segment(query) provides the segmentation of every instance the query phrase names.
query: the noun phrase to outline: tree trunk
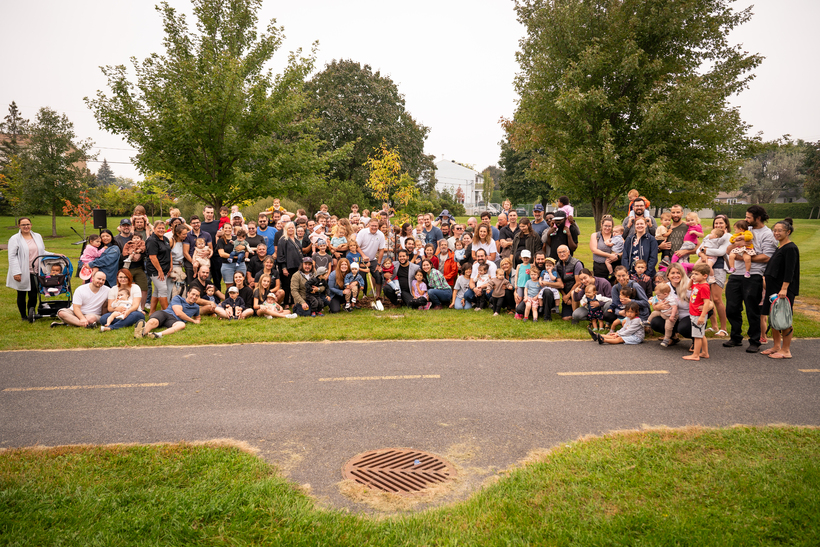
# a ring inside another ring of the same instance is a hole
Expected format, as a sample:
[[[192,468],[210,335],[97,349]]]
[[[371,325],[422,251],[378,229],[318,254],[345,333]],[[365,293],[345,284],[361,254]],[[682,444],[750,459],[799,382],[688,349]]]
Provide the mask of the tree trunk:
[[[595,197],[592,202],[593,215],[595,222],[595,228],[596,232],[600,230],[601,224],[601,220],[604,214],[608,212],[609,208],[607,204],[602,197]]]
[[[56,209],[52,209],[52,237],[55,238],[57,237],[56,222],[57,215],[56,213]]]

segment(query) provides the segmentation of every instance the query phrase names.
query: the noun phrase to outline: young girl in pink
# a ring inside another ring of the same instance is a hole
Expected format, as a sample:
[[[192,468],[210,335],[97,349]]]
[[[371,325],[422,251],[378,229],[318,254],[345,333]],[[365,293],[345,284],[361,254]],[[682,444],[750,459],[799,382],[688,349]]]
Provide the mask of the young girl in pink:
[[[679,250],[695,250],[699,245],[699,239],[703,237],[703,229],[698,215],[694,212],[691,212],[686,215],[685,223],[687,224],[687,231],[684,237],[684,241]],[[674,254],[672,258],[672,263],[680,261],[680,257]]]

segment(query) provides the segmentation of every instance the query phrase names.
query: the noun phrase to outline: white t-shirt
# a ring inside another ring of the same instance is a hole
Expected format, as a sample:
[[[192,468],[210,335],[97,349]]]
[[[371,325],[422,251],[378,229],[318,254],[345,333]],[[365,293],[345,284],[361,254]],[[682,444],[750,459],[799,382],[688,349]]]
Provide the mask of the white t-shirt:
[[[488,273],[491,279],[495,277],[495,272],[496,274],[497,267],[495,263],[487,260],[486,264],[490,265]],[[477,261],[473,263],[472,269],[471,280],[475,281],[478,276],[479,264]]]
[[[95,293],[91,290],[92,284],[84,284],[77,289],[74,293],[72,303],[80,306],[80,310],[83,315],[91,314],[98,315],[102,315],[103,306],[107,304],[109,293],[103,286]]]
[[[377,231],[376,234],[372,234],[369,227],[364,229],[360,230],[356,236],[357,243],[360,248],[360,253],[372,260],[376,260],[378,257],[378,251],[386,248],[386,243],[384,235],[381,231]]]
[[[130,290],[130,296],[133,301],[139,301],[141,298],[141,289],[136,283],[132,283]],[[119,288],[116,286],[109,288],[108,297],[107,297],[109,301],[117,301]]]
[[[480,243],[477,239],[474,239],[472,245],[472,251],[475,252],[479,249],[484,249],[487,255],[489,261],[490,254],[497,253],[497,247],[495,241],[491,240],[489,244]]]

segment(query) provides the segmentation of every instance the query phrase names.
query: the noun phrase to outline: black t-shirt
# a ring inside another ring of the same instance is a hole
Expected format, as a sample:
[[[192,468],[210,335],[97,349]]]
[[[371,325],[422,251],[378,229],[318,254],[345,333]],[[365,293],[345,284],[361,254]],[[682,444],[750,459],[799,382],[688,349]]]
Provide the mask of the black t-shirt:
[[[208,300],[206,293],[206,287],[207,283],[203,285],[198,278],[194,278],[194,280],[190,284],[189,288],[197,288],[200,293],[200,299]],[[219,303],[218,295],[214,294],[215,303]]]
[[[572,224],[570,227],[569,233],[564,233],[565,227],[562,225],[558,227],[558,232],[552,236],[550,246],[550,258],[553,258],[557,263],[558,259],[557,250],[559,246],[566,245],[571,249],[572,249],[568,244],[569,236],[572,236],[573,242],[577,245],[578,239],[580,235],[580,231],[577,224]],[[574,255],[574,251],[571,250],[569,254]]]
[[[246,242],[248,246],[255,249],[260,243],[265,243],[265,239],[260,235],[257,235],[253,237],[247,236],[246,238]]]
[[[232,253],[234,249],[234,245],[233,241],[225,242],[223,238],[219,238],[217,242],[217,251],[222,250],[228,254]],[[228,259],[223,259],[226,260]]]
[[[399,265],[396,270],[396,274],[400,285],[401,290],[410,293],[409,276],[409,264],[406,266]]]
[[[201,224],[201,231],[208,233],[211,237],[213,241],[217,240],[216,235],[219,225],[219,219],[214,219],[216,220],[210,222],[206,222],[202,221]]]
[[[114,238],[117,243],[122,250],[126,243],[130,242],[133,237],[133,233],[131,236],[118,235]],[[146,255],[142,254],[140,260],[131,262],[129,269],[144,269],[144,261]],[[124,260],[129,257],[124,255],[121,256],[120,265],[122,265]]]
[[[156,255],[158,261],[163,272],[169,272],[171,264],[171,248],[169,242],[164,237],[153,234],[146,240],[146,253],[147,257],[146,262],[147,267],[146,270],[148,277],[158,276],[158,272],[155,267],[150,257]]]
[[[518,225],[515,225],[515,229],[511,229],[509,224],[499,230],[499,239],[502,240],[510,239],[510,240],[514,239],[515,235],[519,230]]]
[[[254,253],[250,259],[247,263],[247,267],[248,271],[252,277],[255,277],[257,273],[263,270],[264,266],[264,261],[268,256],[260,259],[258,254]]]
[[[273,268],[273,270],[267,275],[270,275],[272,283],[272,286],[275,286],[275,282],[280,279],[279,273],[277,268]],[[264,273],[264,267],[257,272],[253,275],[255,283],[259,283],[260,279]]]
[[[253,290],[249,286],[245,286],[239,290],[239,297],[243,299],[246,303],[246,307],[253,307]]]

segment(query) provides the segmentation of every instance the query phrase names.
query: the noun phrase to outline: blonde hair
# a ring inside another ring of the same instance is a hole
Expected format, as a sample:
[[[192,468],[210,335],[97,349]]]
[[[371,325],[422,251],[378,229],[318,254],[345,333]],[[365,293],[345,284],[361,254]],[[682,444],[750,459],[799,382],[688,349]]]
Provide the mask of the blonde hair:
[[[502,270],[504,267],[505,263],[511,266],[512,268],[512,264],[509,258],[503,258],[500,262],[500,264],[499,266]]]
[[[694,218],[698,224],[702,223],[697,213],[693,211],[691,211],[686,215],[686,219],[689,220],[690,218]]]
[[[630,189],[627,195],[631,200],[634,197],[639,197],[640,193],[637,189]]]
[[[665,283],[661,283],[655,286],[655,292],[658,293],[669,293],[671,292],[671,288],[669,284]]]
[[[669,219],[671,219],[671,212],[663,212],[660,216],[661,219],[664,220],[668,218]]]

